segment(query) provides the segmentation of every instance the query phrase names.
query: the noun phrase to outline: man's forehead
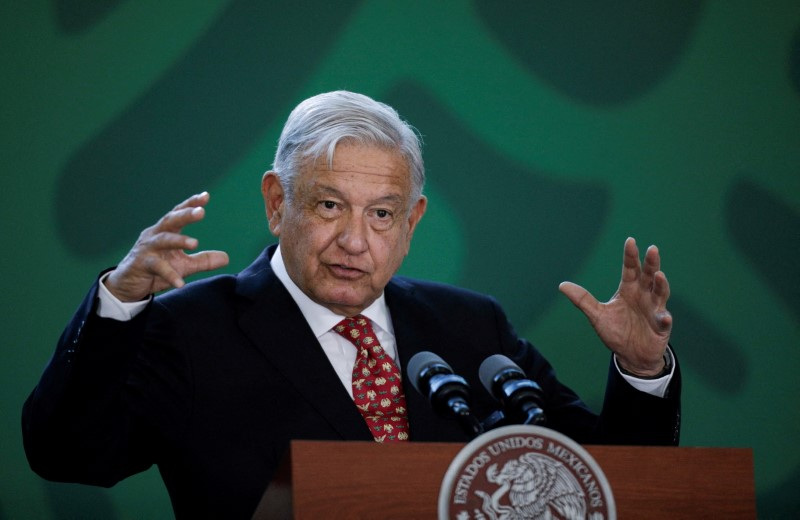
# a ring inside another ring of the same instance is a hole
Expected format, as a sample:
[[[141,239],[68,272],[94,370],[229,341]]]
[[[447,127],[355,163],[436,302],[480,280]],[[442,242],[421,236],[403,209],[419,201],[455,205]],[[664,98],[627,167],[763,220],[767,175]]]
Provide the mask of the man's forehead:
[[[359,173],[381,175],[401,175],[406,177],[409,173],[409,169],[403,157],[395,151],[377,147],[359,145],[341,144],[336,147],[331,160],[326,156],[319,157],[309,165],[311,170],[316,172]]]

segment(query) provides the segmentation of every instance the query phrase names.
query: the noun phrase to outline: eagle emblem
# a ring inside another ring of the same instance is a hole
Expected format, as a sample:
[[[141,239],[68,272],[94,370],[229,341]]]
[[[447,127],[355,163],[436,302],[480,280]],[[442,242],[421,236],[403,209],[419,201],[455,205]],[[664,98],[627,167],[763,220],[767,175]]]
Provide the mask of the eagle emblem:
[[[547,456],[531,452],[508,461],[498,472],[497,463],[487,468],[486,476],[488,481],[500,487],[491,495],[481,490],[474,491],[483,501],[482,509],[487,518],[494,520],[548,519],[583,520],[587,518],[586,498],[582,489],[574,476],[563,464]]]

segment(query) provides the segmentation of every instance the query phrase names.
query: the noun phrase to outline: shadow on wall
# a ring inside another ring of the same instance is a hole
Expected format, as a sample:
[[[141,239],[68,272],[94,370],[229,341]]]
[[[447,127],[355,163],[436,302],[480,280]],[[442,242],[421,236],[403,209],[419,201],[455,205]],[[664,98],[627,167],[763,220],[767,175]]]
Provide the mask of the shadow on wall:
[[[189,187],[210,185],[251,148],[257,135],[292,102],[292,97],[316,66],[354,9],[356,1],[316,2],[233,0],[194,46],[145,93],[71,157],[60,176],[55,199],[55,223],[62,241],[70,251],[85,259],[123,245],[185,196]],[[87,7],[87,2],[57,2],[68,27],[80,27],[97,19],[104,11]],[[81,25],[78,16],[65,14],[72,8],[86,17]],[[264,37],[263,27],[270,27],[270,38]],[[117,3],[105,2],[107,10]],[[102,221],[93,215],[105,215]]]

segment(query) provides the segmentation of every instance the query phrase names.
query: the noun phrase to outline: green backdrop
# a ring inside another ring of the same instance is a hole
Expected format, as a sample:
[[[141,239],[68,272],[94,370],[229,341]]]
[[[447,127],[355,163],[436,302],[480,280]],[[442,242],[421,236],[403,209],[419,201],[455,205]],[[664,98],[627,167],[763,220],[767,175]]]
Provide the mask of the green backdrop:
[[[617,287],[624,237],[659,245],[672,289],[673,341],[685,375],[682,445],[753,447],[760,517],[790,517],[800,512],[800,408],[800,268],[800,4],[795,0],[496,2],[299,1],[3,0],[0,4],[0,225],[2,229],[2,333],[0,453],[0,518],[170,518],[171,508],[155,469],[106,489],[45,482],[28,469],[21,446],[19,413],[67,320],[98,271],[118,261],[142,229],[190,193],[207,189],[213,194],[206,221],[192,230],[204,247],[228,250],[233,272],[243,268],[269,240],[259,190],[260,175],[269,168],[280,127],[294,104],[314,93],[341,88],[363,92],[394,106],[424,134],[430,204],[403,273],[463,285],[496,295],[521,331],[559,367],[561,377],[596,407],[602,400],[608,355],[581,314],[556,291],[560,280],[576,280],[605,300]]]

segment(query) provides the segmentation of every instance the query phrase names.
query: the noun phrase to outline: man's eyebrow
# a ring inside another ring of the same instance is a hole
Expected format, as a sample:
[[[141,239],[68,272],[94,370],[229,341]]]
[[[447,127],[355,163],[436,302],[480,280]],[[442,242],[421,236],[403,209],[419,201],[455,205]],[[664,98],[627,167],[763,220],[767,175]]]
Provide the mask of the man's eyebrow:
[[[317,184],[310,190],[318,196],[323,196],[327,195],[345,200],[347,198],[341,191],[334,187],[322,184]],[[383,203],[401,205],[405,203],[405,198],[398,194],[389,194],[378,198],[370,202],[371,205]]]
[[[374,201],[374,203],[384,203],[401,204],[404,202],[404,198],[402,196],[395,194],[392,194],[381,197]]]
[[[317,184],[313,187],[312,192],[317,192],[318,194],[325,195],[325,194],[334,196],[338,198],[344,198],[342,192],[335,188],[330,186],[319,184]]]

